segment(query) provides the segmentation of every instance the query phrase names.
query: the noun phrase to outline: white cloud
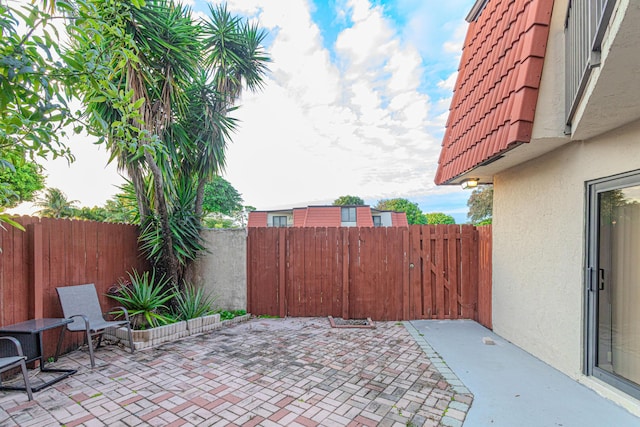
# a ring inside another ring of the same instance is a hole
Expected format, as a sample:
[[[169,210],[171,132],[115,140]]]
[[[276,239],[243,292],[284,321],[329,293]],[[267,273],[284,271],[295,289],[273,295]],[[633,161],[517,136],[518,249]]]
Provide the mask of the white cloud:
[[[457,78],[458,73],[457,71],[450,74],[448,78],[444,80],[442,80],[438,83],[438,87],[439,87],[446,90],[453,91]]]
[[[468,23],[465,21],[461,21],[456,27],[453,33],[452,37],[443,44],[443,49],[445,52],[454,54],[459,56],[461,53],[463,47],[464,41],[468,26]]]
[[[277,2],[263,3],[259,13],[261,24],[277,30],[270,52],[273,59],[272,74],[263,93],[245,95],[238,115],[242,120],[239,131],[229,149],[227,178],[243,195],[246,202],[261,209],[294,206],[314,201],[329,202],[342,194],[357,194],[364,198],[401,197],[423,194],[434,189],[433,179],[441,141],[430,133],[435,123],[441,124],[441,117],[429,117],[431,104],[428,96],[419,91],[422,70],[422,59],[415,45],[402,42],[398,32],[384,15],[381,8],[373,6],[366,0],[349,0],[341,4],[345,22],[354,23],[337,35],[335,46],[335,63],[330,62],[331,55],[322,45],[319,29],[311,19],[310,11],[300,1],[284,6]]]
[[[437,133],[442,131],[443,118],[440,114],[449,107],[439,99],[432,100],[421,87],[424,76],[424,51],[435,51],[448,65],[455,54],[442,53],[444,38],[434,39],[407,36],[407,29],[396,28],[380,6],[374,6],[367,0],[336,0],[336,22],[347,26],[337,36],[330,52],[323,44],[321,28],[313,21],[309,2],[297,0],[227,0],[229,11],[255,19],[270,33],[269,51],[272,61],[264,90],[257,94],[245,93],[235,116],[242,121],[228,149],[226,178],[241,192],[246,203],[261,209],[297,206],[309,203],[327,203],[344,194],[354,194],[369,200],[396,197],[416,197],[429,193],[439,193],[446,190],[435,188],[433,182],[441,141]],[[111,178],[113,171],[103,174],[101,169],[106,161],[106,153],[94,154],[99,160],[91,172]],[[410,25],[418,25],[423,13],[431,13],[419,2]],[[78,199],[87,205],[99,204],[81,196],[55,181],[73,199]],[[82,170],[74,176],[89,176],[83,181],[96,183],[102,180]],[[449,78],[441,82],[442,89],[447,89]],[[69,182],[75,179],[67,175]]]

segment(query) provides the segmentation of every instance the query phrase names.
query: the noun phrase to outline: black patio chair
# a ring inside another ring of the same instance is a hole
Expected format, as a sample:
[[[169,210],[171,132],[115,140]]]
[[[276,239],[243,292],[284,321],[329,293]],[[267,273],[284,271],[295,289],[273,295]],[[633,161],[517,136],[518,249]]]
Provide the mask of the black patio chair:
[[[0,346],[1,353],[0,354],[0,385],[1,383],[1,374],[6,371],[20,367],[21,369],[26,391],[28,396],[28,400],[33,400],[32,390],[25,362],[26,358],[24,355],[20,342],[16,338],[7,336],[1,336],[0,340],[8,340],[11,344],[4,346]],[[13,351],[6,351],[7,348],[11,348]]]

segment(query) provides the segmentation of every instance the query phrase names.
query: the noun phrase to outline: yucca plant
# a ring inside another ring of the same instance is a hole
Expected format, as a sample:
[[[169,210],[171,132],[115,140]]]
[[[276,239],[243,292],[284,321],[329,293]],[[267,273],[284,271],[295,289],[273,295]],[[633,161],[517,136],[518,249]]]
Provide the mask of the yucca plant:
[[[172,0],[148,0],[143,1],[100,1],[90,2],[104,26],[104,33],[96,33],[92,27],[86,29],[87,37],[76,37],[74,58],[92,57],[93,52],[104,52],[108,75],[90,73],[82,80],[79,88],[87,107],[88,119],[95,135],[106,135],[107,145],[112,157],[131,180],[135,191],[141,228],[141,246],[147,258],[175,284],[182,285],[185,272],[204,248],[200,234],[204,186],[223,170],[226,162],[225,150],[238,121],[232,116],[244,87],[254,92],[262,87],[269,58],[261,45],[266,35],[258,26],[233,15],[223,6],[210,6],[208,18],[196,19],[189,8]],[[75,24],[83,31],[86,20],[82,19]]]
[[[187,320],[208,315],[214,312],[213,307],[214,299],[209,295],[205,294],[204,289],[191,284],[186,284],[180,289],[176,286],[174,290],[175,297],[173,306],[173,315],[179,320]]]
[[[163,275],[156,281],[155,271],[140,274],[134,269],[132,273],[128,273],[130,280],[129,282],[119,280],[119,286],[115,292],[109,294],[109,296],[117,301],[128,310],[133,329],[143,329],[155,327],[170,323],[174,320],[168,313],[169,309],[165,304],[174,297],[174,293],[171,287],[170,281]]]

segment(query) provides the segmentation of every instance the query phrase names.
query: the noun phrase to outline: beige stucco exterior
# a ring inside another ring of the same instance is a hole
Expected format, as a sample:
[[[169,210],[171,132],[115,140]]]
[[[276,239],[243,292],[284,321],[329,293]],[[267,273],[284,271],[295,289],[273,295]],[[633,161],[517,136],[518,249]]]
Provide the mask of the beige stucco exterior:
[[[494,180],[493,265],[493,323],[495,332],[572,377],[582,379],[584,348],[584,294],[586,182],[596,179],[640,169],[640,120],[631,124],[584,142],[572,142],[550,153],[496,175]]]
[[[557,0],[554,6],[531,143],[516,149],[509,155],[511,163],[493,163],[494,202],[493,219],[493,324],[495,332],[561,371],[595,389],[635,413],[640,414],[640,402],[604,383],[583,374],[585,350],[585,275],[587,185],[589,181],[640,169],[640,122],[637,118],[640,94],[625,93],[622,99],[614,85],[625,85],[628,92],[640,90],[640,86],[629,87],[629,72],[637,73],[639,56],[627,59],[620,48],[611,56],[611,45],[618,43],[625,49],[628,37],[617,33],[624,25],[624,19],[635,19],[640,10],[640,6],[625,0],[619,1],[603,44],[602,65],[593,72],[571,129],[565,129],[564,89],[565,57],[564,22],[568,0]],[[615,115],[616,97],[621,100],[621,114]],[[625,76],[620,77],[617,70],[624,70]],[[549,152],[535,156],[537,150]],[[606,106],[606,113],[598,114]]]

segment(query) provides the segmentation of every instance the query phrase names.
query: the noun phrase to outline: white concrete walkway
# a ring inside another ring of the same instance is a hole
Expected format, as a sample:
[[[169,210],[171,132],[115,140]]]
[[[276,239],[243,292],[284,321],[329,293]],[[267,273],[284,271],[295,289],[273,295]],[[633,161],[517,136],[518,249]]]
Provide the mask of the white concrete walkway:
[[[606,399],[475,322],[466,320],[452,321],[421,320],[404,323],[418,342],[425,340],[423,349],[430,347],[437,352],[444,362],[474,395],[473,403],[464,422],[464,427],[544,427],[548,426],[577,427],[625,427],[640,426],[640,419],[621,407]],[[483,344],[483,337],[490,337],[496,345]]]

